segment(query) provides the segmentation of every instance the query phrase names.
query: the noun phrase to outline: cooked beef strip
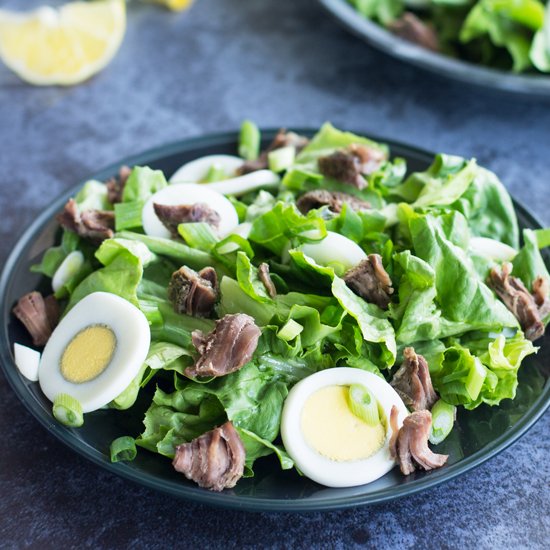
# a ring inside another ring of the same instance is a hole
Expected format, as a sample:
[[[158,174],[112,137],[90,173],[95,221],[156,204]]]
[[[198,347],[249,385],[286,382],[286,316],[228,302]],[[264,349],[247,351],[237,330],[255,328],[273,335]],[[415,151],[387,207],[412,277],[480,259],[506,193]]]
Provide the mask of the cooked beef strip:
[[[359,189],[364,189],[367,185],[367,181],[362,174],[370,174],[380,167],[386,158],[386,153],[378,149],[362,144],[353,144],[345,149],[339,150],[329,155],[318,158],[318,166],[319,170],[323,175],[339,182],[355,186]]]
[[[403,425],[399,431],[397,439],[397,456],[401,470],[404,475],[409,475],[415,471],[415,464],[424,469],[429,470],[441,467],[446,463],[448,456],[434,453],[428,448],[428,440],[431,428],[432,420],[431,413],[427,410],[415,411],[404,419]]]
[[[408,347],[404,349],[404,361],[393,377],[390,383],[400,396],[405,404],[410,408],[415,411],[430,409],[438,399],[438,395],[434,391],[429,372],[429,368],[425,358],[421,355],[417,355],[412,347]]]
[[[361,297],[366,301],[377,305],[383,309],[387,309],[390,302],[390,297],[394,290],[391,279],[383,266],[381,256],[377,254],[371,254],[356,266],[349,270],[343,277],[347,285],[353,292]]]
[[[269,265],[264,262],[259,265],[258,270],[259,277],[266,289],[268,293],[271,298],[275,298],[277,294],[276,288],[270,276]]]
[[[367,182],[361,174],[361,161],[357,156],[349,152],[337,151],[327,156],[318,158],[318,167],[320,172],[325,176],[333,179],[339,182],[349,184],[361,189],[366,188]]]
[[[345,203],[354,211],[362,211],[370,209],[371,205],[367,202],[352,195],[340,192],[333,192],[323,189],[318,189],[305,193],[298,198],[296,205],[302,214],[306,214],[313,209],[318,209],[324,206],[328,206],[331,211],[335,213],[340,213]]]
[[[81,237],[89,240],[96,244],[100,244],[103,240],[114,237],[114,212],[110,211],[96,210],[88,210],[80,212],[78,206],[72,197],[66,204],[63,211],[57,217],[58,223],[67,230],[77,233]]]
[[[399,37],[432,51],[439,51],[440,47],[438,37],[434,29],[411,12],[405,12],[401,17],[389,24],[389,30]]]
[[[261,331],[256,325],[253,318],[243,313],[237,314],[228,314],[216,321],[216,325],[213,331],[206,335],[199,331],[193,331],[192,340],[200,355],[194,365],[186,369],[185,374],[191,377],[217,377],[226,375],[239,369],[250,361],[257,346]]]
[[[120,203],[122,199],[124,188],[129,177],[132,171],[130,167],[124,165],[119,168],[118,176],[111,178],[105,183],[107,188],[108,199],[111,204]]]
[[[34,291],[21,297],[13,310],[14,315],[22,322],[31,336],[34,346],[42,346],[46,344],[59,320],[59,308],[54,297],[50,296],[44,299],[41,293]]]
[[[183,266],[173,273],[168,288],[168,294],[171,301],[176,312],[199,317],[210,317],[218,297],[217,276],[215,270],[211,267],[205,267],[198,273],[186,266]]]
[[[309,143],[309,139],[293,132],[288,132],[283,128],[278,131],[278,132],[269,146],[263,151],[261,153],[257,159],[250,161],[245,161],[237,171],[239,175],[241,175],[268,168],[268,154],[274,150],[288,146],[294,146],[297,154]]]
[[[397,456],[397,439],[399,431],[398,422],[398,417],[399,413],[398,408],[393,404],[390,413],[389,426],[391,430],[391,434],[390,439],[388,444],[389,446],[390,456],[395,459]]]
[[[221,491],[226,488],[234,487],[243,474],[245,461],[245,448],[231,421],[224,424],[194,439],[190,442],[182,444],[177,447],[173,463],[175,470],[182,473],[189,479],[194,481],[201,487],[216,491]]]
[[[160,220],[170,232],[173,237],[178,238],[179,234],[177,230],[179,224],[183,223],[204,222],[210,224],[214,229],[218,229],[220,220],[218,212],[211,208],[207,204],[202,203],[175,205],[172,206],[155,203],[153,205],[155,213]]]
[[[512,264],[505,262],[499,272],[497,267],[492,268],[489,275],[489,284],[509,310],[511,311],[518,320],[527,338],[533,341],[537,339],[543,335],[545,330],[544,324],[541,317],[541,311],[546,314],[549,306],[545,302],[544,295],[547,299],[548,285],[543,281],[535,280],[533,287],[534,287],[535,297],[530,293],[519,278],[511,276]],[[537,301],[541,303],[541,308],[540,310]]]

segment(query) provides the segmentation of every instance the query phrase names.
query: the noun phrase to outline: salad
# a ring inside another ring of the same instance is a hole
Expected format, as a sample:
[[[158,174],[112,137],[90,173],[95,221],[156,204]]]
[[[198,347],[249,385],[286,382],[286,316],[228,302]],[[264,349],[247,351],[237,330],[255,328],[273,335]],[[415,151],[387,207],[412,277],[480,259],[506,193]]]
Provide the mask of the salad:
[[[51,279],[51,295],[33,291],[21,297],[13,311],[32,336],[33,346],[14,344],[15,363],[23,375],[36,382],[53,405],[55,419],[76,429],[96,410],[109,407],[114,415],[131,415],[139,394],[153,396],[143,419],[143,430],[112,441],[111,461],[133,460],[138,452],[157,452],[179,472],[207,489],[218,491],[233,487],[240,478],[254,475],[255,461],[273,454],[282,469],[294,468],[316,482],[336,488],[372,482],[398,465],[403,474],[443,467],[449,458],[436,449],[454,428],[457,407],[495,406],[516,396],[517,375],[524,358],[538,351],[533,342],[543,335],[550,316],[550,277],[539,249],[550,244],[550,230],[519,230],[511,198],[497,176],[472,160],[439,153],[427,171],[408,173],[404,159],[392,158],[386,145],[324,124],[311,139],[282,129],[263,152],[257,125],[245,120],[239,135],[238,155],[210,155],[187,162],[167,180],[163,172],[144,166],[124,167],[109,182],[88,181],[57,217],[61,227],[58,245],[48,249],[33,270]]]
[[[394,34],[430,50],[468,61],[518,73],[528,71],[550,72],[550,3],[540,0],[384,0],[377,2],[366,0],[348,0],[360,14],[379,23]]]

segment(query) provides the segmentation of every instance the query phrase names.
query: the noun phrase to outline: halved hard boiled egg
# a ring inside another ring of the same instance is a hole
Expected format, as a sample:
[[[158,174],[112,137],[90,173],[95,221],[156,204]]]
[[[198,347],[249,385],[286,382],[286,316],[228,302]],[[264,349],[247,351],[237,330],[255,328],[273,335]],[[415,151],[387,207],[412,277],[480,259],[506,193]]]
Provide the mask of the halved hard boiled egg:
[[[235,176],[237,170],[243,163],[243,159],[237,156],[231,155],[217,154],[215,155],[207,155],[193,160],[182,165],[170,178],[170,183],[198,183],[205,180],[210,170],[214,167],[221,172],[225,173],[227,178]]]
[[[243,160],[239,157],[228,155],[208,155],[186,163],[175,172],[170,179],[171,184],[204,182],[212,168],[226,175],[222,179],[212,182],[202,184],[225,195],[241,195],[260,188],[269,187],[276,187],[280,182],[279,176],[270,170],[264,169],[255,171],[242,175],[236,175],[237,169],[243,164]]]
[[[346,237],[335,232],[327,231],[326,237],[320,241],[302,244],[298,249],[311,258],[317,263],[323,266],[334,267],[337,274],[350,269],[358,264],[367,257],[366,253],[357,243]],[[312,230],[303,233],[304,236],[314,238],[316,231]]]
[[[372,482],[389,472],[397,463],[390,453],[389,444],[393,432],[390,426],[391,407],[397,407],[397,428],[399,429],[408,413],[406,406],[393,388],[379,376],[356,368],[340,367],[317,372],[297,383],[288,394],[282,411],[281,432],[284,445],[299,470],[312,480],[330,487],[348,487],[361,485]],[[361,417],[350,401],[350,390],[361,389],[371,397],[371,405],[375,406],[379,419],[373,422]]]
[[[72,308],[62,319],[53,332],[42,354],[38,371],[38,378],[42,391],[53,403],[59,394],[67,394],[78,400],[84,413],[96,410],[108,404],[125,390],[136,376],[145,360],[149,349],[150,341],[150,329],[145,315],[131,303],[116,295],[104,292],[95,292],[85,297]]]
[[[218,233],[222,236],[229,234],[239,223],[238,215],[232,203],[220,193],[205,184],[182,183],[169,185],[151,196],[145,204],[142,213],[142,224],[146,234],[157,237],[170,238],[170,232],[155,214],[154,207],[155,203],[169,206],[188,205],[203,203],[217,212],[220,218]]]

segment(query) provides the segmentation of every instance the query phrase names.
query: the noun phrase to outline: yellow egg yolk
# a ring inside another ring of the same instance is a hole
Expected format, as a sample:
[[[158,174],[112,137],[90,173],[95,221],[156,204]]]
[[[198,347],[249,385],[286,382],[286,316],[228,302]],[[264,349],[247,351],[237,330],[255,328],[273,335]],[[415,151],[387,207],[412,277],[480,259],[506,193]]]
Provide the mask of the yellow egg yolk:
[[[69,342],[62,356],[60,366],[63,377],[71,383],[83,383],[92,380],[98,376],[106,369],[110,362],[116,347],[116,336],[110,328],[104,325],[91,325],[81,331]]]
[[[335,461],[354,461],[368,458],[377,452],[384,444],[386,433],[383,423],[374,426],[370,426],[351,412],[348,404],[347,397],[349,388],[345,386],[328,386],[313,393],[306,401],[302,410],[301,428],[307,444],[323,456]]]

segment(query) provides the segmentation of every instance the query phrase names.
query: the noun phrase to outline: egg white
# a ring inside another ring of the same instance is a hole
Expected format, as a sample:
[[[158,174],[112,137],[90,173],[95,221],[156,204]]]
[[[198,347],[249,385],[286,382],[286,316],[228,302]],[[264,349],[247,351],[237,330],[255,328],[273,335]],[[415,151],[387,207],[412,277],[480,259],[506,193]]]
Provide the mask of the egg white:
[[[170,179],[170,184],[187,183],[197,183],[203,181],[212,165],[220,165],[228,176],[226,179],[201,185],[205,185],[214,190],[225,195],[241,195],[263,187],[277,187],[280,181],[279,176],[270,170],[265,169],[256,171],[240,176],[236,176],[236,170],[243,164],[243,160],[239,157],[228,155],[208,155],[194,160],[185,164],[176,171]]]
[[[170,233],[154,212],[154,203],[173,206],[187,204],[205,203],[220,215],[219,235],[225,235],[231,232],[239,223],[238,215],[232,203],[220,193],[211,188],[206,184],[180,183],[182,184],[172,184],[160,190],[149,198],[142,211],[142,223],[145,233],[150,236],[170,238]]]
[[[231,176],[235,174],[237,169],[243,164],[243,159],[237,156],[231,155],[220,155],[207,155],[186,163],[181,166],[170,178],[170,183],[197,183],[203,181],[206,177],[210,168],[214,165],[220,166],[226,174]]]
[[[339,264],[343,266],[346,271],[360,263],[367,255],[359,245],[350,239],[344,236],[334,232],[328,231],[326,237],[320,241],[312,243],[304,243],[298,249],[311,258],[317,263],[324,266]],[[316,232],[314,229],[303,233],[304,237],[314,237]]]
[[[38,372],[41,354],[37,351],[26,346],[14,342],[14,360],[18,369],[24,377],[30,381],[34,382],[38,381]]]
[[[123,392],[136,376],[146,358],[150,344],[150,329],[146,318],[142,312],[129,302],[116,295],[104,292],[95,292],[85,297],[72,308],[62,319],[53,332],[42,354],[38,371],[38,378],[41,389],[48,399],[53,402],[60,393],[69,394],[80,402],[84,413],[96,410],[106,405]],[[110,328],[116,336],[116,347],[110,362],[106,369],[94,379],[83,383],[73,383],[63,377],[60,366],[62,356],[67,346],[78,333],[90,325],[104,325]]]
[[[313,481],[331,487],[352,487],[372,482],[389,472],[396,464],[389,451],[389,443],[392,433],[389,423],[392,406],[396,406],[398,410],[397,427],[401,427],[408,412],[406,407],[396,391],[383,379],[369,372],[354,368],[338,367],[318,372],[297,383],[289,392],[282,411],[281,434],[285,449],[294,461],[298,469]],[[387,422],[386,436],[382,447],[373,455],[365,459],[341,462],[334,461],[320,454],[307,443],[301,428],[302,410],[308,398],[317,391],[328,386],[338,385],[347,386],[352,384],[363,384],[373,393],[384,412]]]

